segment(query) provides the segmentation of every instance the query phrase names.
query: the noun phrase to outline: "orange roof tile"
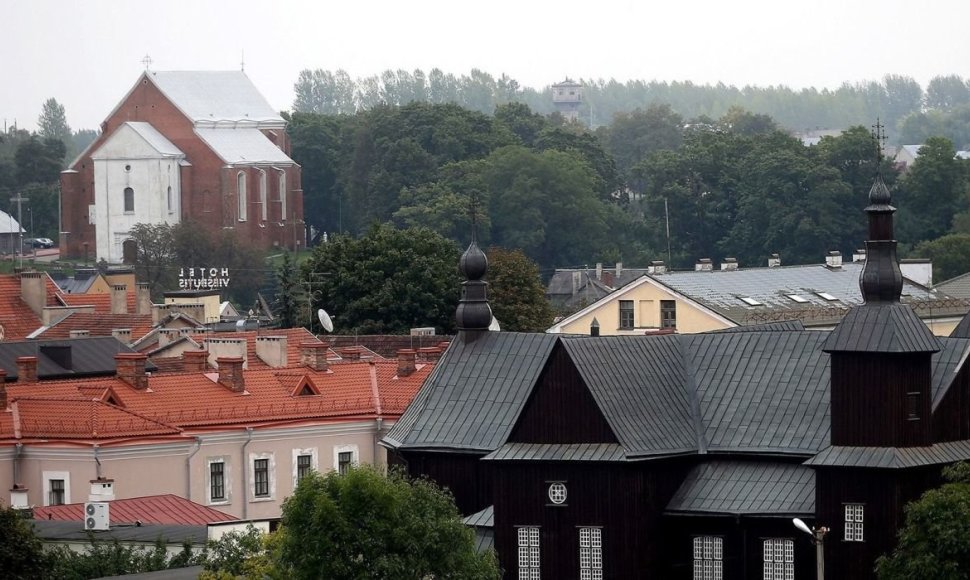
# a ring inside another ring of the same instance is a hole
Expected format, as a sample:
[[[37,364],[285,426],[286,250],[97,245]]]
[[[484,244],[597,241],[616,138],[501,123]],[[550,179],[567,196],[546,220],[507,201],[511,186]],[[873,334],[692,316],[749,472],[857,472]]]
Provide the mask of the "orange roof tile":
[[[41,324],[41,320],[31,309],[21,297],[21,286],[19,277],[15,275],[0,275],[0,324],[3,328],[3,340],[22,340],[39,328]],[[48,297],[52,296],[48,292]]]
[[[64,305],[77,307],[82,306],[93,306],[96,313],[111,314],[111,295],[107,293],[73,294],[61,293],[59,296]],[[136,293],[129,290],[126,294],[126,304],[127,312],[132,314],[136,312]]]
[[[112,336],[112,330],[126,328],[131,330],[131,340],[135,341],[149,332],[153,328],[152,314],[112,314],[75,312],[45,330],[39,337],[46,339],[58,339],[69,338],[71,331],[87,330],[91,336]]]
[[[234,516],[172,494],[158,495],[124,499],[118,499],[110,501],[110,518],[113,523],[127,523],[132,524],[137,521],[146,524],[201,525],[217,522],[236,520]],[[83,518],[84,503],[54,506],[34,507],[33,518],[39,520],[72,521],[82,522]]]
[[[121,408],[96,400],[84,398],[50,398],[29,397],[15,399],[11,404],[14,431],[24,438],[95,439],[179,434],[181,430],[130,410]]]

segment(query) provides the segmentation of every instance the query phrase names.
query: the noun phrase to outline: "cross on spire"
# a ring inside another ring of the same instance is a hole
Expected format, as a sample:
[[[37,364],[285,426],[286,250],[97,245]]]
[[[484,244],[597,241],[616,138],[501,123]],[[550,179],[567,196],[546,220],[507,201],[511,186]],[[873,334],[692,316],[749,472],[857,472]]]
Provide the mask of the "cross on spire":
[[[877,121],[875,125],[871,125],[873,130],[871,134],[877,146],[877,162],[880,166],[883,159],[882,154],[885,143],[888,138],[887,137],[884,130],[885,126],[880,123],[880,120],[877,116]]]
[[[141,61],[145,67],[145,70],[148,71],[153,61],[147,53]]]

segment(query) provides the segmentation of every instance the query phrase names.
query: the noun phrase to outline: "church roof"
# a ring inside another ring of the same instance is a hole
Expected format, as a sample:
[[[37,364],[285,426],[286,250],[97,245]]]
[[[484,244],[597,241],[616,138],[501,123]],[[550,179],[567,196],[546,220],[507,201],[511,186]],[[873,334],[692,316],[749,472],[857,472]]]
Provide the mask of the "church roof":
[[[23,232],[23,229],[15,218],[6,212],[0,211],[0,234],[19,233]]]
[[[792,516],[815,516],[815,474],[813,469],[802,465],[770,462],[712,461],[697,465],[691,470],[666,508],[666,514],[702,515],[709,514]]]
[[[155,71],[146,73],[161,91],[184,113],[195,122],[246,121],[258,122],[263,121],[277,122],[281,125],[285,122],[277,111],[267,101],[244,72],[240,71]]]
[[[194,132],[227,164],[278,164],[291,165],[296,163],[265,136],[262,131],[254,127],[197,127]]]
[[[935,352],[940,349],[939,341],[913,311],[910,306],[898,303],[873,303],[851,309],[845,316],[839,325],[829,336],[824,345],[825,352],[874,352],[897,353]]]
[[[150,124],[146,122],[126,122],[122,126],[128,126],[140,136],[153,148],[161,154],[167,156],[181,156],[185,154],[182,151]]]

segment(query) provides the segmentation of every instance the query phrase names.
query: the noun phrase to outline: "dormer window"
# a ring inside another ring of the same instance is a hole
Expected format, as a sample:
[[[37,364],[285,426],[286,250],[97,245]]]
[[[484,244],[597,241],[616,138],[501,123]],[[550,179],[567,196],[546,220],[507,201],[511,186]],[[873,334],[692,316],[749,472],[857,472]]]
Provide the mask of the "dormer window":
[[[749,306],[759,306],[763,305],[763,303],[753,298],[749,297],[739,297],[739,299]]]
[[[787,297],[793,301],[797,303],[806,303],[809,301],[808,300],[796,294],[788,294]]]
[[[826,292],[816,292],[817,295],[822,298],[828,301],[836,301],[839,299],[834,296]]]

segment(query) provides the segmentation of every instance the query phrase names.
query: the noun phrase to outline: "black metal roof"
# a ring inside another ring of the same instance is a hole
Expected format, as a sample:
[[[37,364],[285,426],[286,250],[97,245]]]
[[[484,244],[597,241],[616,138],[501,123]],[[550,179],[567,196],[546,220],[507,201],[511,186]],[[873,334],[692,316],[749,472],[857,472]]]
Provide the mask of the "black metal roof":
[[[45,542],[74,541],[87,542],[92,533],[97,540],[117,540],[121,542],[141,542],[153,544],[160,539],[170,544],[181,545],[184,541],[203,545],[207,540],[207,527],[203,525],[182,525],[166,524],[162,525],[152,524],[138,526],[134,525],[125,525],[111,526],[109,530],[92,532],[83,529],[83,523],[79,520],[75,522],[67,521],[29,520],[37,536]]]
[[[965,440],[936,443],[930,446],[897,448],[877,447],[855,447],[829,446],[803,464],[811,466],[843,466],[896,469],[952,463],[970,459],[970,441]]]
[[[494,506],[488,506],[488,507],[476,513],[466,517],[462,520],[465,525],[477,527],[488,527],[490,528],[494,526]]]
[[[953,338],[970,338],[970,312],[966,315],[964,315],[958,324],[951,332],[949,336]]]
[[[696,466],[691,470],[666,508],[665,514],[676,515],[710,515],[815,516],[815,474],[813,469],[802,465],[771,462],[711,461]]]
[[[770,331],[781,332],[797,330],[805,330],[805,327],[801,320],[797,319],[785,320],[760,324],[739,326],[731,327],[709,331],[709,333],[726,333],[749,332],[763,332]]]
[[[831,333],[824,346],[825,352],[861,352],[904,353],[937,352],[940,348],[939,341],[908,305],[897,303],[880,303],[876,302],[851,309]]]
[[[485,456],[482,460],[517,461],[605,461],[610,462],[627,461],[622,447],[617,444],[556,444],[534,443],[507,443],[495,451]]]
[[[16,380],[18,374],[16,359],[22,356],[35,356],[38,360],[38,378],[47,379],[102,375],[113,375],[116,371],[115,355],[119,353],[132,353],[137,352],[113,337],[89,337],[53,340],[32,340],[12,342],[0,342],[0,367],[7,372],[7,381]],[[154,371],[155,367],[149,360],[146,364],[146,370]]]
[[[474,340],[466,340],[461,336],[452,342],[419,392],[406,411],[384,439],[385,444],[393,448],[416,448],[466,450],[472,452],[490,452],[505,442],[558,337],[550,334],[497,332],[484,332],[475,336]]]

